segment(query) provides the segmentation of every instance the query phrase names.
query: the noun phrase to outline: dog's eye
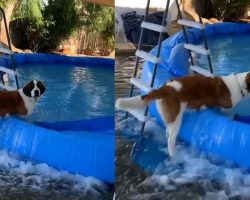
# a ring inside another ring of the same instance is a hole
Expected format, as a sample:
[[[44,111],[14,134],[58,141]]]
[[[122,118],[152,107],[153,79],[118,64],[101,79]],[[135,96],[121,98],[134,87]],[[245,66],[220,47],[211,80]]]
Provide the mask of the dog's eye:
[[[45,92],[46,88],[42,83],[42,82],[39,81],[37,84],[37,86],[40,90],[41,94],[43,94]]]

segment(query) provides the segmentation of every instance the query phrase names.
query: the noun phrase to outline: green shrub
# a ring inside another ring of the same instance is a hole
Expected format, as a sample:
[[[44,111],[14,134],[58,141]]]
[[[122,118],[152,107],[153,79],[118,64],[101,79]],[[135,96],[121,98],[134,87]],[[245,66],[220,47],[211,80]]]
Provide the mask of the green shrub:
[[[25,30],[25,37],[28,43],[28,48],[36,52],[49,52],[57,50],[62,41],[66,40],[78,30],[83,28],[89,34],[98,33],[101,37],[107,48],[113,50],[114,46],[114,8],[107,7],[84,2],[84,0],[49,0],[47,5],[44,4],[42,0],[21,0],[17,2],[15,13],[13,16],[13,20],[18,29]]]
[[[246,12],[250,5],[250,0],[211,0],[213,6],[213,12],[216,17],[224,21],[238,21],[239,18],[245,17]]]
[[[84,29],[86,30],[87,34],[95,33],[99,33],[100,34],[102,39],[106,46],[109,50],[113,50],[114,48],[114,29],[115,19],[114,8],[109,7],[90,3],[82,3],[85,1],[80,0],[78,5],[80,20],[80,22]]]

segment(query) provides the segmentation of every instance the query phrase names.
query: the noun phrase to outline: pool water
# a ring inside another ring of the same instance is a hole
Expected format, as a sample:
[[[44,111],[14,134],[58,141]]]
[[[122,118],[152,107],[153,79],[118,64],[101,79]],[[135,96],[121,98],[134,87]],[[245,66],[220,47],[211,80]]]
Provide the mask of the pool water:
[[[250,71],[250,57],[249,59],[250,51],[250,34],[235,34],[231,35],[223,35],[208,37],[208,45],[211,52],[211,56],[212,64],[214,71],[215,75],[226,75],[232,73],[237,73],[241,72]],[[199,56],[196,60],[198,64],[204,67],[208,66],[207,61],[205,56]]]
[[[46,92],[38,102],[33,114],[27,118],[33,121],[55,121],[76,120],[97,117],[107,115],[113,115],[114,111],[114,71],[113,67],[91,66],[92,67],[68,64],[23,64],[17,66],[18,77],[20,82],[20,86],[23,86],[30,81],[34,79],[42,80],[47,89]]]
[[[243,72],[250,71],[250,34],[234,34],[232,35],[223,35],[208,37],[208,44],[210,51],[211,49],[211,54],[212,66],[216,75],[227,75],[233,73],[238,73]],[[237,114],[246,116],[250,116],[250,99],[245,99],[238,104],[232,111]],[[206,56],[196,55],[196,64],[204,68],[208,68],[207,60]]]

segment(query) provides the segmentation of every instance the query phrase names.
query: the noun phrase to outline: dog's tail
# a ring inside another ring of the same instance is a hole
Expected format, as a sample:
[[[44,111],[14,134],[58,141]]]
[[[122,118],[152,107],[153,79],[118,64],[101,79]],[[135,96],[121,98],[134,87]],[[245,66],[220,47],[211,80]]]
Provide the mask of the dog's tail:
[[[116,108],[122,110],[126,110],[124,111],[131,109],[138,109],[146,107],[151,101],[163,98],[166,96],[166,92],[165,92],[164,88],[160,88],[160,89],[153,90],[146,95],[142,96],[138,96],[127,98],[123,98],[117,99],[115,106]]]

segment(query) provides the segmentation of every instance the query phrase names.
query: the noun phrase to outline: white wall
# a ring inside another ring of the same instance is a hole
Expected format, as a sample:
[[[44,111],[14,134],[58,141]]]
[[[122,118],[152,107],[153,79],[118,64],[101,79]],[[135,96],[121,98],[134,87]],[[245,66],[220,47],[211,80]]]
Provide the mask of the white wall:
[[[122,7],[140,8],[146,9],[145,8],[147,4],[147,0],[116,0],[115,2],[115,6]],[[167,1],[168,0],[151,0],[150,5],[150,7],[159,8],[165,8]]]

